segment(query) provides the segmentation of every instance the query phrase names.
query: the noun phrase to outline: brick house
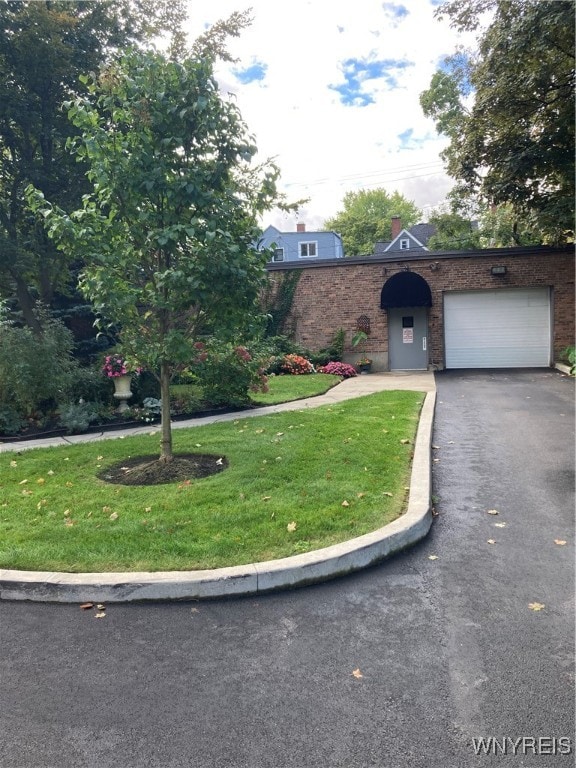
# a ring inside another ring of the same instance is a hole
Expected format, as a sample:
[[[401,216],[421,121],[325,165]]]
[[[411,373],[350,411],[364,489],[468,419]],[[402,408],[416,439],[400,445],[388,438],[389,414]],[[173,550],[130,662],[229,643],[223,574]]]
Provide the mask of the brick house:
[[[339,328],[345,329],[347,348],[345,360],[353,362],[360,356],[349,345],[360,319],[371,328],[366,352],[373,361],[373,370],[411,370],[455,368],[546,367],[558,360],[561,350],[574,343],[574,249],[537,246],[454,252],[430,252],[424,248],[382,252],[373,256],[267,265],[271,278],[289,270],[301,270],[288,322],[298,342],[314,351],[328,346]]]

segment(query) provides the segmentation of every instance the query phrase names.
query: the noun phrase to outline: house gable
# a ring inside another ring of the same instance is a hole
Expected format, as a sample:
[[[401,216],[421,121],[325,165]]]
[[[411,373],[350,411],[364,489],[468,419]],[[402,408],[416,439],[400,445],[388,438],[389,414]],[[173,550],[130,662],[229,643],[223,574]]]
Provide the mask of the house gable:
[[[258,249],[275,248],[271,262],[293,262],[302,260],[311,261],[325,259],[338,259],[344,256],[342,239],[340,235],[332,231],[307,231],[301,224],[297,232],[280,232],[275,226],[268,226],[264,231],[262,237],[258,243]]]

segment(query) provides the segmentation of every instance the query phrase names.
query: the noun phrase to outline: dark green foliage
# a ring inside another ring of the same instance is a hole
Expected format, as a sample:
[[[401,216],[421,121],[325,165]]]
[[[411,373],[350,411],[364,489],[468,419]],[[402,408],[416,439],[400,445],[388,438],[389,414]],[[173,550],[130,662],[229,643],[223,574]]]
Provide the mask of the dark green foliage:
[[[58,321],[52,319],[44,314],[40,316],[39,321],[44,329],[41,334],[36,334],[28,327],[20,328],[5,320],[0,319],[0,404],[13,408],[24,418],[52,408],[66,397],[71,388],[78,366],[72,356],[73,342],[71,333]]]
[[[267,323],[265,335],[272,337],[276,337],[286,331],[285,327],[293,302],[295,292],[302,273],[301,270],[292,270],[280,273],[275,273],[273,277],[269,275],[267,285],[262,295],[263,310],[267,316]]]
[[[244,346],[229,344],[218,344],[212,343],[202,355],[202,361],[195,365],[194,369],[196,373],[206,401],[215,406],[243,406],[250,403],[250,391],[266,391],[266,380],[262,373],[260,361],[254,358]]]
[[[67,140],[78,133],[62,108],[63,101],[86,91],[79,79],[81,75],[93,71],[110,55],[131,45],[139,45],[162,32],[172,34],[178,49],[185,7],[179,0],[91,0],[75,1],[52,0],[48,2],[0,2],[0,297],[9,298],[26,323],[39,332],[38,318],[33,310],[38,300],[51,307],[58,293],[73,293],[75,278],[74,255],[58,250],[31,213],[23,192],[30,182],[52,201],[67,210],[79,207],[82,195],[87,191],[86,166],[73,157],[66,147]]]
[[[434,119],[438,130],[451,140],[443,154],[449,174],[458,180],[464,193],[498,205],[508,202],[518,218],[533,216],[529,229],[536,229],[542,241],[555,244],[570,241],[574,231],[575,168],[574,161],[574,28],[575,4],[573,0],[540,1],[524,0],[448,0],[438,10],[439,15],[448,15],[453,26],[460,30],[478,29],[484,11],[492,11],[491,24],[480,33],[478,52],[447,57],[441,69],[433,76],[430,88],[420,96],[424,114]]]
[[[4,402],[0,402],[0,434],[7,435],[13,435],[18,433],[25,424],[26,422],[16,408],[8,403]]]
[[[59,422],[67,429],[68,433],[73,434],[81,433],[85,431],[89,425],[97,420],[99,415],[98,405],[96,403],[84,402],[79,403],[73,402],[62,404],[59,408]]]

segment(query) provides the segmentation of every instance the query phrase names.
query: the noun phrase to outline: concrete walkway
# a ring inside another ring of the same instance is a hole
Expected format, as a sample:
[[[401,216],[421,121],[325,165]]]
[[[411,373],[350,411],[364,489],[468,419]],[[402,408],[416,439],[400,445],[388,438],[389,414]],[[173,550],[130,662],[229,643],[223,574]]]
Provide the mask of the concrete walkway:
[[[0,599],[57,602],[122,602],[148,600],[175,600],[209,598],[258,593],[299,586],[328,579],[367,567],[411,545],[426,536],[432,523],[431,506],[431,440],[435,399],[435,383],[433,372],[396,372],[364,375],[345,380],[322,396],[245,411],[175,422],[173,428],[188,428],[204,424],[316,407],[371,394],[385,390],[409,390],[427,393],[421,414],[414,452],[408,507],[401,517],[381,529],[340,544],[311,552],[278,560],[212,570],[164,572],[70,573],[0,570]],[[91,442],[157,431],[157,425],[134,429],[0,444],[0,453],[26,450],[42,447]]]

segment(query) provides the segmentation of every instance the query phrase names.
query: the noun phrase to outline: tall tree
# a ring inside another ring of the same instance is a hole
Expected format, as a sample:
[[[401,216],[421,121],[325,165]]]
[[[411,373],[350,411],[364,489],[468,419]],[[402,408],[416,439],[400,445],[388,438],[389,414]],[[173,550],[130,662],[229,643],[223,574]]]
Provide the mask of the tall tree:
[[[36,330],[40,330],[34,307],[37,300],[50,305],[56,290],[65,288],[69,280],[69,259],[57,250],[31,215],[23,195],[26,185],[32,183],[50,199],[69,210],[79,205],[83,193],[87,191],[85,170],[66,149],[66,142],[76,132],[62,108],[62,102],[81,90],[79,75],[94,70],[114,51],[130,45],[144,44],[163,31],[173,32],[173,51],[183,48],[182,25],[185,7],[182,0],[89,0],[82,2],[46,0],[30,2],[4,2],[0,4],[0,297],[14,299],[26,322]]]
[[[545,242],[557,243],[573,239],[575,187],[573,94],[575,82],[574,57],[574,0],[541,0],[448,0],[437,11],[438,16],[447,15],[458,30],[480,29],[483,13],[490,12],[491,23],[480,33],[478,51],[469,54],[461,53],[445,59],[440,70],[434,74],[429,89],[420,96],[424,113],[435,120],[438,131],[449,137],[450,143],[444,152],[448,173],[460,182],[462,190],[471,195],[480,195],[488,203],[508,203],[516,215],[533,219]]]
[[[391,239],[391,218],[399,215],[404,226],[410,226],[418,221],[420,213],[415,204],[398,192],[389,194],[383,187],[371,190],[350,191],[346,193],[343,199],[343,210],[324,222],[325,229],[338,232],[342,236],[345,256],[371,255],[374,251],[376,241]]]
[[[268,255],[254,248],[260,233],[257,216],[279,202],[275,184],[279,171],[270,163],[252,166],[256,148],[235,105],[221,96],[213,76],[213,61],[208,55],[171,62],[160,54],[132,52],[104,69],[98,76],[86,78],[89,95],[70,104],[70,116],[82,137],[73,143],[76,156],[88,165],[92,192],[84,197],[82,207],[69,215],[54,205],[42,206],[49,232],[68,256],[81,256],[85,264],[80,287],[95,306],[103,323],[121,327],[121,343],[129,358],[153,371],[160,380],[162,407],[161,461],[168,462],[173,458],[170,422],[170,380],[177,367],[195,359],[194,345],[207,327],[223,336],[233,336],[254,319]],[[38,201],[38,193],[29,192],[29,199]]]
[[[536,245],[541,242],[541,235],[534,217],[517,215],[510,204],[503,204],[499,206],[477,206],[475,218],[471,218],[455,210],[438,210],[430,216],[429,221],[436,229],[434,235],[428,240],[427,247],[431,250],[472,250],[480,248],[497,248]]]

